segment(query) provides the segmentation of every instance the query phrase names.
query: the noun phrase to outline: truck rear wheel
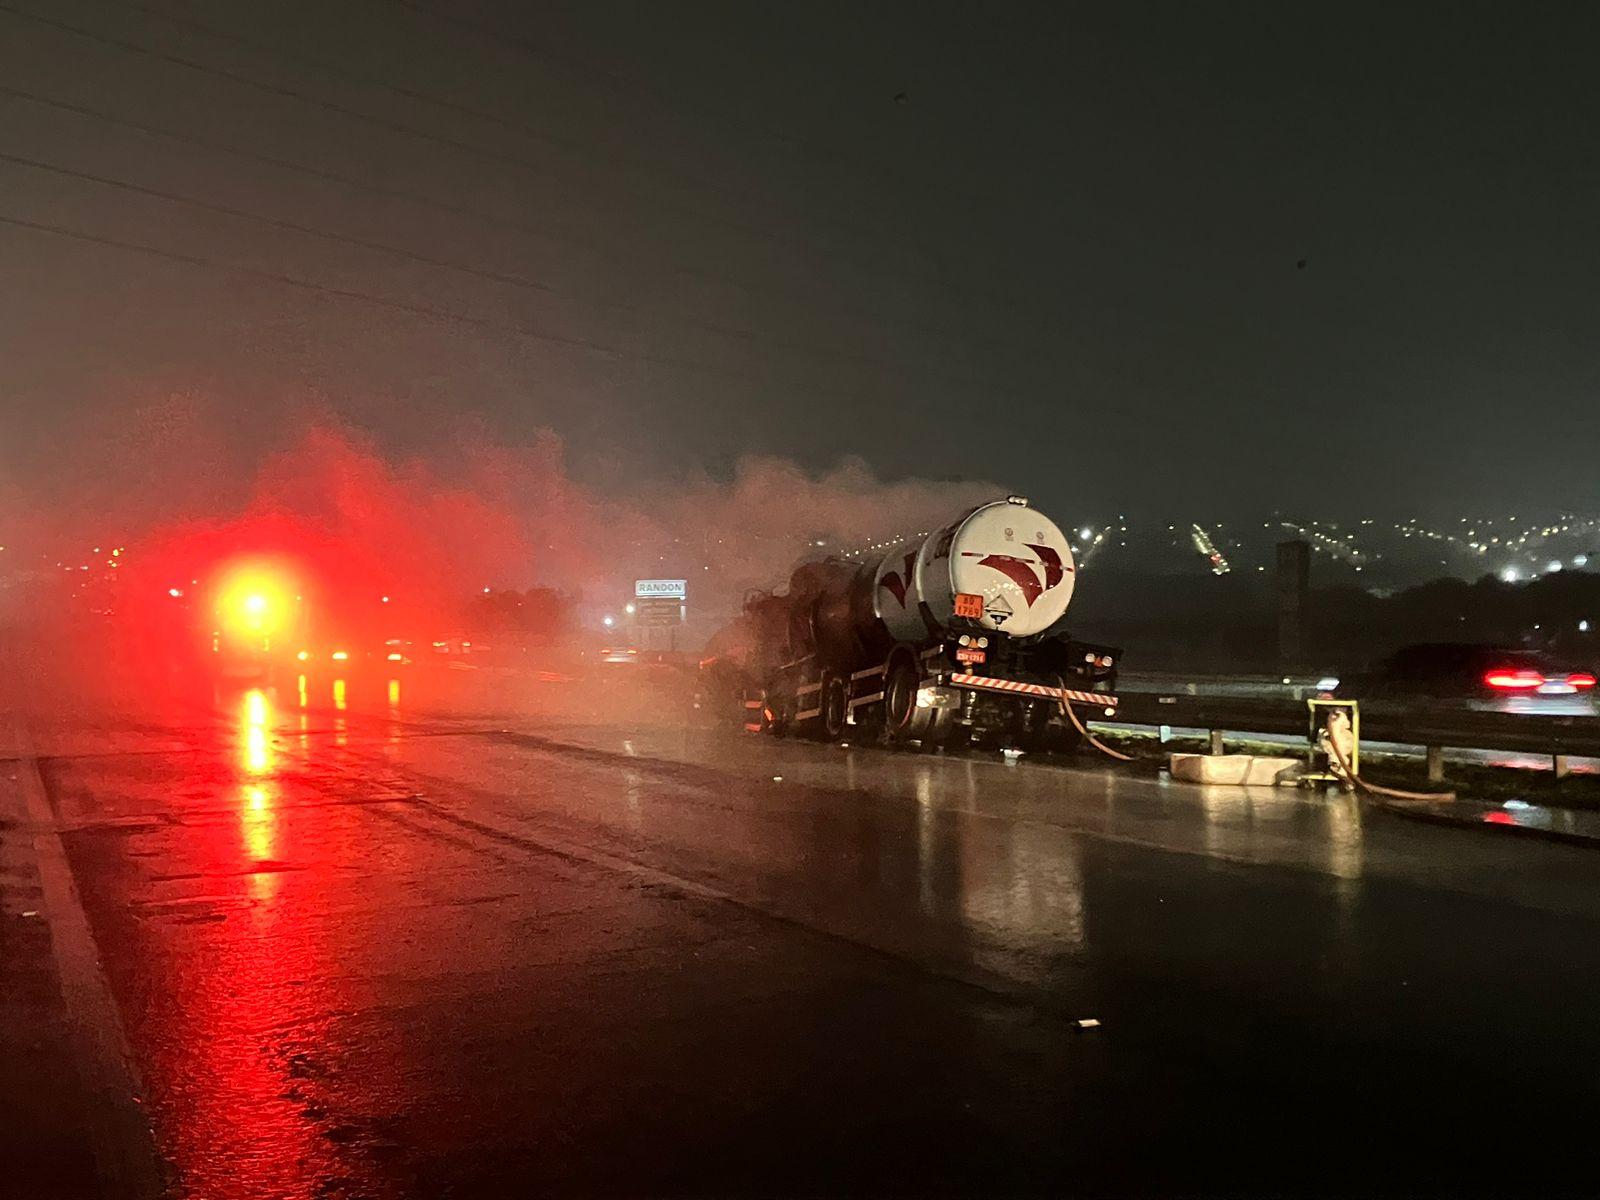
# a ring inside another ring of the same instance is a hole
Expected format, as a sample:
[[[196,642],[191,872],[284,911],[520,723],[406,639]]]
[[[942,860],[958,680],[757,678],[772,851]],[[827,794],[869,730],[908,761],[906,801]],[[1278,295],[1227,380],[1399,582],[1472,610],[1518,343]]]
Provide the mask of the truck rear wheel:
[[[829,673],[824,675],[819,701],[820,713],[818,724],[819,736],[825,741],[837,741],[842,738],[847,726],[849,696],[845,680],[840,676]]]
[[[1028,709],[1019,710],[1014,717],[1009,734],[1010,744],[1029,753],[1070,753],[1080,740],[1076,730],[1068,724],[1052,723],[1058,709],[1055,703],[1034,702]]]
[[[917,695],[921,682],[918,672],[911,663],[903,661],[891,667],[886,676],[884,707],[886,736],[891,743],[901,744],[916,740],[923,732],[927,721],[918,719],[926,712],[917,707]]]
[[[1082,745],[1083,737],[1076,728],[1069,725],[1051,725],[1045,733],[1045,749],[1052,753],[1063,754],[1076,754]]]
[[[1074,754],[1082,743],[1082,735],[1065,714],[1056,715],[1056,705],[1041,705],[1036,708],[1035,716],[1037,720],[1036,735],[1039,750],[1059,754]],[[1054,722],[1049,718],[1056,716]]]

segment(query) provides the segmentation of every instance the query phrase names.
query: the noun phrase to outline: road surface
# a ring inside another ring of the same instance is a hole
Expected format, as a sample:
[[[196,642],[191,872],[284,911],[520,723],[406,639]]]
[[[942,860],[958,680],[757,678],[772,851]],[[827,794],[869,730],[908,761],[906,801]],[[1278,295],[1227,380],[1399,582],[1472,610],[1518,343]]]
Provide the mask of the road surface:
[[[484,1197],[559,1194],[1447,1193],[1599,1187],[1581,1153],[1596,1112],[1600,976],[1600,854],[1406,823],[1347,799],[1259,789],[1197,789],[1119,776],[1114,768],[923,756],[761,739],[667,720],[599,720],[646,707],[627,683],[565,707],[560,684],[481,678],[444,690],[421,676],[215,695],[208,702],[88,711],[34,696],[18,712],[64,850],[123,1037],[158,1170],[172,1194],[189,1197]]]

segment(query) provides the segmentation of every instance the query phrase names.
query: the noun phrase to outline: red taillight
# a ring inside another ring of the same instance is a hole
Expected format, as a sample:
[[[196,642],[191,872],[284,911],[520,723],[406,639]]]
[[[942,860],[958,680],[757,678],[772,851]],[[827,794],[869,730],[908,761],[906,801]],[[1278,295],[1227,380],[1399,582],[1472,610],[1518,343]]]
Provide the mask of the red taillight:
[[[1571,687],[1582,689],[1596,687],[1597,679],[1595,675],[1585,672],[1570,674],[1566,680]]]
[[[1496,669],[1484,674],[1483,681],[1489,687],[1502,690],[1533,690],[1542,686],[1546,680],[1539,672],[1527,669]]]

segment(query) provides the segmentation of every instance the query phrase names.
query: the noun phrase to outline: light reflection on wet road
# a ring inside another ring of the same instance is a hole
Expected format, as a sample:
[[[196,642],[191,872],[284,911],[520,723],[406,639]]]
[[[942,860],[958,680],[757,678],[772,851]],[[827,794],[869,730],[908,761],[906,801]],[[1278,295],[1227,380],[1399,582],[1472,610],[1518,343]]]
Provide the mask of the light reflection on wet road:
[[[1088,771],[811,746],[664,727],[564,726],[490,691],[446,718],[410,678],[308,682],[219,699],[213,715],[169,716],[99,756],[101,727],[53,736],[45,773],[67,824],[73,865],[147,1084],[150,1116],[184,1194],[198,1197],[522,1195],[543,1189],[642,1192],[1344,1190],[1404,1182],[1465,1188],[1497,1177],[1415,1149],[1537,1097],[1546,1138],[1579,1133],[1596,1098],[1588,1064],[1600,1041],[1576,1015],[1600,981],[1598,859],[1566,847],[1512,847],[1376,818],[1349,801],[1254,789],[1193,790]],[[1362,1153],[1329,1145],[1328,1129],[1361,1126]],[[1411,1165],[1375,1178],[1381,1156],[1402,1149]],[[1084,1015],[1106,1022],[1091,1035],[1070,1024]]]

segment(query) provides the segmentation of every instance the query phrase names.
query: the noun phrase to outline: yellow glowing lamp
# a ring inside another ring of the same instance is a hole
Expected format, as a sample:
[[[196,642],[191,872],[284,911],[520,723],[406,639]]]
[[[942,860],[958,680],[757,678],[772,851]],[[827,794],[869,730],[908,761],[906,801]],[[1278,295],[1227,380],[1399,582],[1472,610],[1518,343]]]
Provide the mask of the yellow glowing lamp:
[[[217,610],[222,626],[235,637],[252,638],[268,638],[285,625],[290,609],[293,590],[281,573],[267,566],[243,565],[233,569],[224,576],[217,593]]]

